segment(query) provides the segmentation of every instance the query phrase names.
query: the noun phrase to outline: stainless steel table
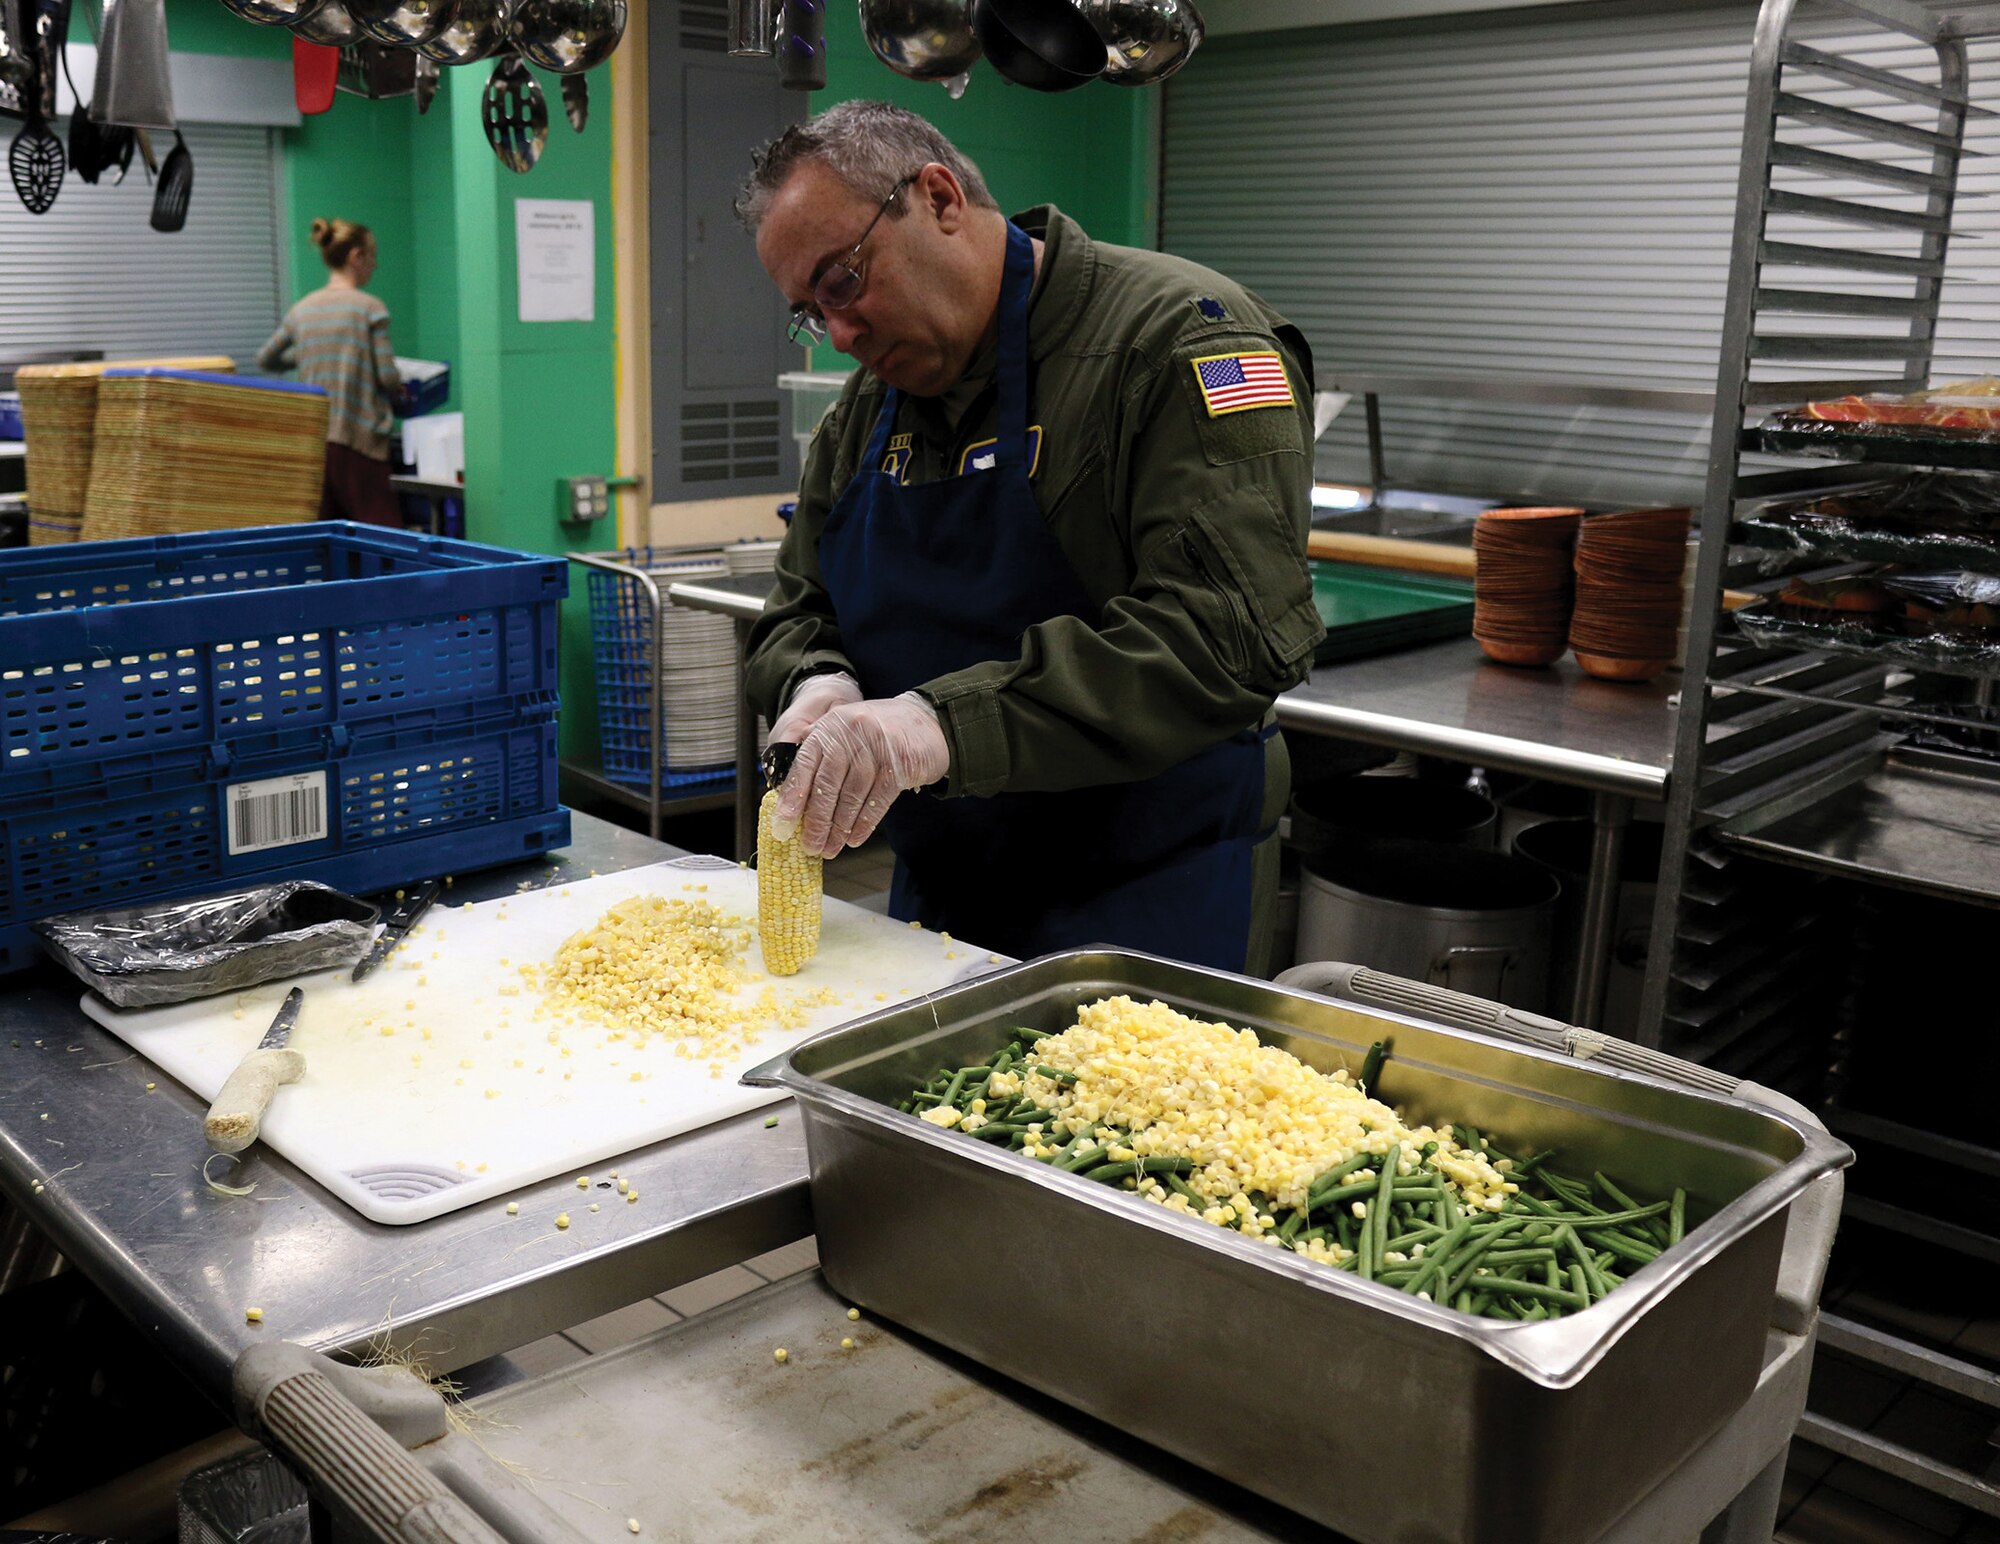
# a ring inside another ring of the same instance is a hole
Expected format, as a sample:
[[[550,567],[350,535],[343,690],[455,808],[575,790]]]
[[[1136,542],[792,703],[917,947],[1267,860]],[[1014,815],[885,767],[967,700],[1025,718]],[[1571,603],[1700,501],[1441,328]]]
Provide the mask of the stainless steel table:
[[[1608,977],[1624,836],[1635,800],[1664,798],[1673,734],[1672,696],[1678,691],[1678,676],[1641,684],[1605,683],[1586,678],[1568,659],[1550,670],[1522,670],[1489,663],[1470,638],[1317,667],[1306,684],[1278,698],[1277,712],[1283,727],[1540,777],[1592,791],[1595,830],[1584,900],[1583,955],[1567,1016],[1571,1022],[1600,1028]],[[776,580],[761,573],[671,584],[666,595],[677,604],[730,616],[737,622],[739,676],[750,625],[761,612]],[[739,697],[737,753],[737,857],[746,860],[753,854],[757,795],[755,717],[745,698]]]
[[[455,482],[447,483],[427,481],[413,475],[392,475],[390,481],[392,492],[399,496],[406,495],[425,499],[428,507],[427,530],[430,535],[443,535],[445,500],[453,498],[463,500],[465,493],[464,484]]]
[[[234,1357],[258,1339],[282,1338],[332,1352],[383,1342],[418,1354],[440,1371],[461,1367],[810,1234],[804,1145],[797,1121],[766,1130],[763,1110],[625,1155],[614,1165],[642,1194],[638,1205],[607,1205],[584,1226],[524,1234],[496,1200],[406,1228],[370,1223],[260,1144],[226,1178],[257,1187],[250,1197],[220,1196],[202,1181],[204,1104],[79,1012],[81,987],[49,965],[0,982],[0,1191],[52,1236],[59,1248],[226,1409]],[[475,900],[513,893],[524,878],[543,885],[679,856],[678,850],[577,814],[574,844],[553,857],[459,879],[454,897]],[[549,1215],[580,1199],[567,1175],[516,1192],[522,1213]],[[246,1307],[263,1308],[262,1326],[245,1323]]]
[[[1581,958],[1567,1017],[1572,1023],[1601,1028],[1613,942],[1620,867],[1634,799],[1664,799],[1673,735],[1672,699],[1680,687],[1677,674],[1651,683],[1607,683],[1588,678],[1567,658],[1549,670],[1524,670],[1490,663],[1470,638],[1316,668],[1307,683],[1277,700],[1282,726],[1548,779],[1592,791],[1594,830],[1584,901]]]

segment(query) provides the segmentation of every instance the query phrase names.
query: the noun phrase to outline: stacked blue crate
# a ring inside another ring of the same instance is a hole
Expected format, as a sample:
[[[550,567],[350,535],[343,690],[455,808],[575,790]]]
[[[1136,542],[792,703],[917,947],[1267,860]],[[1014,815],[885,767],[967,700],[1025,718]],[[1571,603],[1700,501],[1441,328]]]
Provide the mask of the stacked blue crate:
[[[536,855],[568,841],[569,821],[557,798],[557,610],[569,584],[563,560],[340,522],[318,523],[0,552],[0,974],[34,958],[27,924],[38,917],[159,895],[194,893],[262,877],[308,877],[357,892]]]

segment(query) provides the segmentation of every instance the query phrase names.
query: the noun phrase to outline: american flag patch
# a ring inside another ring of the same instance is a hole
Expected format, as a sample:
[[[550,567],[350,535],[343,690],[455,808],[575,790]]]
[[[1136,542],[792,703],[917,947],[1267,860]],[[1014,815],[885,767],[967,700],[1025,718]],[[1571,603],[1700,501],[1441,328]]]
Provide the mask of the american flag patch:
[[[1208,356],[1191,361],[1210,418],[1257,407],[1292,406],[1295,400],[1280,357],[1272,350]]]

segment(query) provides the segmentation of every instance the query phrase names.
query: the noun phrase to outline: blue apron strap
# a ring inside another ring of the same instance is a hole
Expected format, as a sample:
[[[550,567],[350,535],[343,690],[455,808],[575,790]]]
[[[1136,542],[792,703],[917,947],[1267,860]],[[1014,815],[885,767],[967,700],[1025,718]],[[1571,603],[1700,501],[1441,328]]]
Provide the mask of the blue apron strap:
[[[1026,465],[1028,333],[1028,304],[1033,282],[1033,245],[1027,233],[1009,222],[999,315],[997,380],[998,414],[995,467],[1009,463]]]
[[[871,436],[858,468],[860,473],[880,472],[890,435],[897,417],[901,394],[894,388],[887,388]]]

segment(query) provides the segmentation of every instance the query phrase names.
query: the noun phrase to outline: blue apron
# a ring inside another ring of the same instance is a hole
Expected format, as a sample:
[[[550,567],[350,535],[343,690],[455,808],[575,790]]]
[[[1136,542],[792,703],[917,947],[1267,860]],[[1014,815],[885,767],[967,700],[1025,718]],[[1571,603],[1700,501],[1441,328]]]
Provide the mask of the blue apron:
[[[1252,728],[1142,781],[1073,790],[945,799],[922,791],[897,798],[884,825],[897,860],[891,914],[1020,958],[1101,942],[1236,971],[1246,962],[1252,893],[1251,847],[1258,837],[1265,782],[1263,732]],[[1060,615],[1100,618],[1033,496],[1027,452],[1028,301],[1034,269],[1030,237],[1010,224],[1001,297],[998,345],[998,437],[992,467],[909,488],[882,469],[901,394],[888,390],[859,470],[830,511],[819,545],[820,569],[850,658],[868,698],[889,697],[977,663],[1017,658],[1027,628]]]

